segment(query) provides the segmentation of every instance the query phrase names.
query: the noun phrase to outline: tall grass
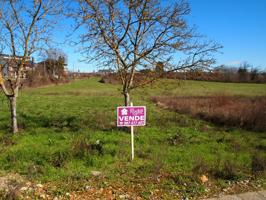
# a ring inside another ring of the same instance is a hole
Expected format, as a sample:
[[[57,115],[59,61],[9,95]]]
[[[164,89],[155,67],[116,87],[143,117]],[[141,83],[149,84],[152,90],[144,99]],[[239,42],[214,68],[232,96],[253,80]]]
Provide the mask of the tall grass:
[[[259,131],[266,131],[266,97],[256,97],[250,98],[227,96],[221,96],[199,97],[173,97],[155,96],[157,97],[152,97],[152,101],[157,103],[157,105],[182,113],[188,114],[214,123],[214,124],[230,126],[238,127],[250,130]]]

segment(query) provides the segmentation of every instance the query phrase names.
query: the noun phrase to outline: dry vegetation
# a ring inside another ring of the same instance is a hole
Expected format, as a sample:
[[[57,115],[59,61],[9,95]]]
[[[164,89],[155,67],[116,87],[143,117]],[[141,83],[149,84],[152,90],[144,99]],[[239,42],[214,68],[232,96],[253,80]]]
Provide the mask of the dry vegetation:
[[[22,86],[25,87],[39,87],[52,84],[56,84],[65,83],[69,82],[69,77],[66,75],[62,74],[59,78],[55,78],[50,74],[48,73],[46,69],[41,68],[43,67],[38,67],[35,69],[28,73],[28,77],[22,81]]]
[[[182,113],[189,114],[195,117],[209,121],[219,125],[231,126],[238,127],[250,130],[261,131],[266,131],[266,97],[258,97],[250,98],[227,96],[196,97],[173,97],[155,96],[157,97],[152,97],[152,101],[157,103],[157,105]]]

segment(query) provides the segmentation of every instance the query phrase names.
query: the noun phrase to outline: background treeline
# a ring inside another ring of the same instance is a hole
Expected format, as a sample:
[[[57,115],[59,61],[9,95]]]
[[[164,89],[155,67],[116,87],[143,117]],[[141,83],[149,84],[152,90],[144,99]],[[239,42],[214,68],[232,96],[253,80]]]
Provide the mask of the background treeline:
[[[266,70],[262,70],[262,68],[254,67],[250,64],[246,63],[242,63],[237,67],[222,65],[216,67],[211,69],[191,69],[187,70],[177,71],[166,70],[164,65],[160,65],[160,67],[156,66],[153,70],[147,69],[139,70],[135,75],[135,82],[144,82],[142,81],[152,82],[159,78],[163,78],[183,80],[192,80],[207,81],[222,82],[245,83],[266,83]],[[107,83],[111,83],[115,84],[120,83],[119,78],[117,74],[110,70],[105,70],[104,73],[100,71],[97,73],[92,73],[89,75],[95,75],[102,76],[100,82]]]
[[[200,70],[191,70],[184,72],[175,72],[166,74],[167,79],[168,78],[175,78],[185,80],[194,80],[211,81],[224,82],[228,82],[255,83],[265,83],[266,81],[266,72],[265,70],[263,71],[258,68],[256,68],[251,65],[247,63],[243,63],[239,67],[235,67],[223,65],[216,67],[213,69],[208,71]]]

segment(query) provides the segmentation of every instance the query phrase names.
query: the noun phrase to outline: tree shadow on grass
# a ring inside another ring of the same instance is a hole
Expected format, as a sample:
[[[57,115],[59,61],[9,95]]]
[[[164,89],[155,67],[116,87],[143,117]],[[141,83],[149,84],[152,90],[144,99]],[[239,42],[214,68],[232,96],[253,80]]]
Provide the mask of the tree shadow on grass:
[[[117,127],[115,120],[112,115],[103,112],[97,111],[98,112],[91,113],[86,116],[67,115],[63,113],[58,113],[54,115],[48,115],[25,113],[18,113],[18,125],[20,131],[38,128],[50,128],[54,130],[59,132],[64,131],[78,132],[86,129],[90,129],[94,131],[98,131],[109,132],[118,131],[128,133],[130,133],[130,129],[127,127]],[[7,116],[0,121],[0,130],[6,133],[10,133],[11,129],[10,120]]]
[[[39,127],[52,128],[59,131],[63,130],[67,130],[75,132],[75,131],[79,131],[83,126],[82,124],[76,116],[66,116],[61,114],[51,117],[50,115],[49,117],[41,115],[35,116],[37,115],[31,115],[23,113],[19,113],[19,127],[22,129],[35,128]]]
[[[120,128],[116,126],[116,125],[108,115],[97,114],[92,117],[88,116],[86,117],[60,114],[60,113],[54,116],[34,115],[22,113],[20,113],[19,116],[19,125],[20,129],[38,128],[38,127],[51,128],[57,131],[67,131],[76,132],[81,131],[85,129],[91,129],[95,131],[101,131],[106,132],[119,131],[128,132],[128,128]]]

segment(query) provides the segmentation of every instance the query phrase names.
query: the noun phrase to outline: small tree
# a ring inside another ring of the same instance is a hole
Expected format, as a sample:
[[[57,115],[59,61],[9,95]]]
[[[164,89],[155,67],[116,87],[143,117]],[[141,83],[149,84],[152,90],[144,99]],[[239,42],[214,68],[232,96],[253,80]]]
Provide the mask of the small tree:
[[[48,74],[50,79],[54,80],[54,79],[58,80],[62,79],[60,78],[65,75],[65,66],[67,63],[67,56],[62,50],[58,49],[48,49],[45,53],[44,57],[44,61],[42,63],[44,66]]]
[[[141,1],[127,0],[77,0],[79,10],[72,11],[72,16],[76,19],[78,26],[84,26],[86,31],[81,37],[81,42],[84,46],[84,52],[87,56],[88,60],[93,60],[102,66],[109,65],[116,70],[122,83],[122,94],[124,95],[125,105],[129,105],[130,99],[130,91],[135,88],[146,84],[158,78],[158,75],[154,69],[159,61],[165,64],[168,72],[188,68],[198,68],[207,67],[215,61],[210,53],[216,52],[221,46],[211,42],[199,42],[199,35],[195,34],[194,28],[189,27],[185,18],[190,13],[189,4],[185,1],[179,1],[171,2],[171,5],[161,5],[164,3],[157,0],[145,0]],[[144,77],[142,81],[134,81],[136,75],[139,70],[144,70],[154,72]],[[178,63],[174,62],[174,57],[177,57],[177,53],[181,54],[182,59]]]
[[[248,80],[248,69],[252,66],[246,62],[245,62],[241,64],[238,69],[239,82],[247,82]]]
[[[164,74],[164,67],[165,69],[164,63],[159,61],[159,62],[156,63],[155,71],[161,78]]]
[[[258,68],[254,68],[252,67],[250,71],[250,80],[253,81],[258,81],[259,76],[259,72]]]
[[[59,14],[62,7],[62,1],[46,0],[35,0],[31,1],[15,0],[4,0],[0,2],[0,27],[1,33],[4,37],[2,41],[0,41],[6,48],[3,50],[9,54],[9,61],[7,64],[9,68],[13,73],[4,78],[2,75],[2,70],[4,70],[4,66],[0,66],[0,86],[5,95],[8,99],[10,103],[11,118],[12,126],[12,133],[18,133],[17,114],[17,98],[19,94],[19,90],[21,85],[21,80],[25,71],[25,64],[34,53],[42,49],[50,39],[51,31],[55,23],[54,16]]]

